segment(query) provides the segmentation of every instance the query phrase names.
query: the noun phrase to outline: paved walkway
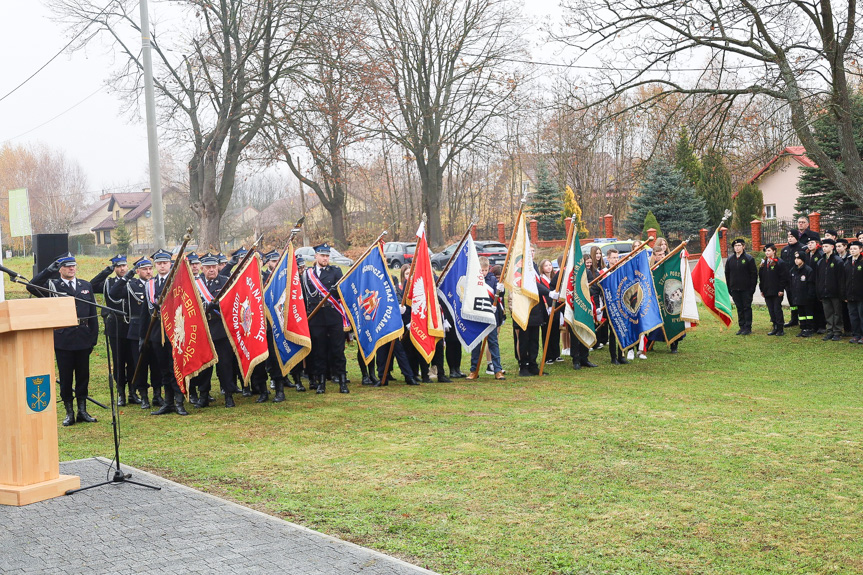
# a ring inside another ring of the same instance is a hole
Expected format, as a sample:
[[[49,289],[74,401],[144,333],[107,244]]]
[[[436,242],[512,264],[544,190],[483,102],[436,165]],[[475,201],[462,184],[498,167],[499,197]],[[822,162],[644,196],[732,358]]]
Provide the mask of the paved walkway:
[[[161,492],[129,484],[106,486],[21,507],[0,506],[0,573],[103,574],[123,575],[140,573],[193,574],[273,574],[280,573],[310,575],[359,574],[368,575],[418,575],[432,572],[382,554],[238,505],[124,465],[124,473],[132,473],[132,479],[162,487]],[[100,458],[61,463],[61,473],[79,475],[83,486],[105,480],[109,462]]]

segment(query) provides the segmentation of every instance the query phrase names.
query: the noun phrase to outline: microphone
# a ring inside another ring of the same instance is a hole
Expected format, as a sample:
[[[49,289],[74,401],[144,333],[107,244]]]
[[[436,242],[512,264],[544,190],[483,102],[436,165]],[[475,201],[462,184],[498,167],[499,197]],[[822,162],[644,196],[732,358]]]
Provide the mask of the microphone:
[[[7,274],[14,280],[22,276],[16,272],[2,265],[0,265],[0,272],[3,272]]]

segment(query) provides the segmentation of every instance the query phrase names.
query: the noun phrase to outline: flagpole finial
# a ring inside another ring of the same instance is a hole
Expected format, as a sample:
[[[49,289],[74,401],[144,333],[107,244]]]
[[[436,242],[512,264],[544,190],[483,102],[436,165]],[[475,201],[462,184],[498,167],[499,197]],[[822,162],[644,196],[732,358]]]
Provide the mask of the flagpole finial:
[[[191,235],[193,231],[192,225],[191,227],[190,225],[187,229],[186,233],[183,238],[185,241],[189,241],[191,239]]]

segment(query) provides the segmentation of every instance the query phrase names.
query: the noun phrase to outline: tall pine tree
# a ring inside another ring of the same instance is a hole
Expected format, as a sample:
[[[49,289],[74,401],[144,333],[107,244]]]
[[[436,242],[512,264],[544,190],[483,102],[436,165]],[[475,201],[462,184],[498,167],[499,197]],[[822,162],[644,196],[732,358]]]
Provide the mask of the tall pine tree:
[[[674,166],[682,173],[692,186],[696,186],[699,180],[700,176],[701,165],[689,138],[688,131],[684,125],[680,130],[674,156]]]
[[[721,221],[726,210],[730,210],[732,206],[732,184],[730,172],[725,165],[721,152],[715,149],[711,149],[703,156],[699,182],[696,187],[698,194],[705,202],[710,227],[715,228]]]
[[[859,212],[860,206],[845,193],[838,189],[824,174],[821,168],[804,167],[802,176],[797,183],[799,194],[795,208],[798,213],[806,214],[816,211],[822,214],[822,219],[829,221],[832,226],[850,230],[855,222],[854,212]],[[814,136],[826,154],[842,168],[837,129],[828,114],[822,114],[813,123]],[[863,95],[856,93],[851,97],[851,109],[854,132],[853,136],[858,150],[863,154]]]
[[[644,221],[642,233],[642,240],[648,240],[648,230],[654,229],[655,233],[655,238],[664,237],[659,223],[654,214],[649,210]]]
[[[632,235],[641,235],[648,212],[652,212],[667,237],[683,238],[697,233],[707,222],[707,213],[704,201],[696,194],[695,190],[682,173],[663,160],[655,160],[648,168],[645,178],[640,184],[637,196],[633,199],[630,212],[625,223],[626,231]]]
[[[538,221],[538,239],[547,240],[558,239],[563,237],[564,226],[560,216],[563,210],[563,204],[559,188],[550,177],[546,163],[541,160],[537,170],[537,191],[530,200],[531,216]]]

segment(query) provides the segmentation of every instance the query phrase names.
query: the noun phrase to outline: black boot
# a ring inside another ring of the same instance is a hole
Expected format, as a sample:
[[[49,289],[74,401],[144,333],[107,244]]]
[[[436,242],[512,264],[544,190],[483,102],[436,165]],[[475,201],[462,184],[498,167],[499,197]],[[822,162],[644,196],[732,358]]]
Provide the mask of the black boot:
[[[226,392],[225,395],[225,407],[228,408],[233,408],[235,407],[235,403],[233,398],[233,394],[231,393]]]
[[[205,408],[209,407],[211,399],[209,396],[209,393],[202,393],[196,402],[190,400],[190,402],[194,407],[199,408]]]
[[[582,366],[581,363],[577,360],[575,360],[572,362],[572,366],[574,370],[580,370]]]
[[[150,409],[150,398],[147,394],[147,389],[141,392],[141,399],[137,402],[141,404],[141,409]]]
[[[263,389],[256,400],[254,401],[257,403],[264,403],[269,401],[269,391],[266,385],[264,382]]]
[[[118,384],[118,391],[117,406],[122,407],[127,404],[125,384]]]
[[[72,426],[75,422],[75,412],[73,407],[73,403],[70,399],[70,401],[64,401],[64,405],[66,410],[66,416],[61,424],[64,426]]]
[[[405,375],[405,381],[406,385],[420,385],[420,383],[413,377]]]
[[[774,336],[777,334],[778,328],[776,324],[773,324],[773,329],[766,334],[769,336]]]
[[[131,404],[135,404],[137,405],[142,403],[142,401],[135,390],[131,389],[128,395],[128,403]]]
[[[151,412],[151,415],[163,415],[169,413],[175,412],[175,406],[168,402],[163,400],[161,397],[159,398],[162,402],[158,410]],[[156,399],[154,395],[153,405],[157,405],[155,404]]]
[[[194,406],[198,406],[197,405],[200,399],[198,395],[198,393],[197,389],[190,389],[189,392],[189,399],[190,403]]]
[[[348,380],[346,374],[342,374],[336,377],[338,377],[339,388],[340,386],[339,392],[343,394],[349,394],[348,384]]]
[[[297,375],[298,376],[294,376],[294,386],[297,392],[305,392],[306,390],[305,386],[303,385],[301,376]]]
[[[189,415],[187,411],[184,406],[184,396],[179,394],[175,396],[174,405],[175,403],[175,410],[178,415],[185,416]]]
[[[86,422],[90,423],[97,422],[97,419],[89,415],[86,410],[86,398],[77,398],[77,405],[78,409],[76,421],[79,422]]]
[[[161,388],[154,388],[153,394],[152,405],[154,406],[161,407],[165,406],[165,402],[162,396]]]
[[[617,359],[617,363],[621,365],[628,364],[629,362],[623,355],[622,353],[618,355]]]
[[[275,403],[281,402],[285,401],[284,388],[285,381],[283,378],[279,378],[274,380],[275,388],[275,393],[273,401]]]
[[[580,365],[584,367],[590,368],[594,368],[598,367],[597,364],[593,363],[587,359],[583,359],[585,360],[581,360]]]
[[[243,386],[242,389],[242,396],[245,397],[250,397],[253,395],[249,386]]]
[[[315,390],[317,394],[325,394],[326,377],[323,375],[319,375],[315,377],[317,381]]]
[[[361,383],[362,386],[372,386],[373,384],[372,380],[371,379],[368,374],[364,374],[362,378]]]
[[[670,344],[670,353],[674,354],[678,353],[678,346],[679,340],[675,340],[674,342]]]

